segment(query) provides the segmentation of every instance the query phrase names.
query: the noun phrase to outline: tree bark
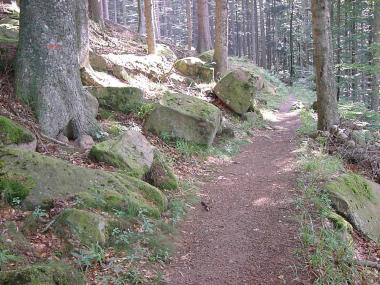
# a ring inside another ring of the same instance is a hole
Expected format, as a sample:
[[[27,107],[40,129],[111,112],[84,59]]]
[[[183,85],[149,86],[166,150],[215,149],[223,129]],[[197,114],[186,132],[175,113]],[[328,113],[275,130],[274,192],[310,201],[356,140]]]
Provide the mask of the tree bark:
[[[142,35],[146,33],[145,22],[144,10],[144,6],[142,4],[142,0],[137,0],[138,16],[138,32],[141,36]]]
[[[372,109],[377,112],[379,108],[379,95],[380,73],[380,1],[375,1],[374,6],[374,11],[373,34],[373,41],[374,45],[373,50],[374,50],[373,54],[373,58],[374,70],[375,71],[372,82],[371,106]]]
[[[216,18],[215,29],[215,39],[214,62],[216,63],[215,72],[216,77],[220,77],[226,73],[228,68],[228,5],[228,0],[216,0],[216,15],[215,20]]]
[[[211,35],[210,31],[209,18],[209,13],[208,4],[207,0],[197,0],[197,4],[198,26],[198,39],[197,50],[199,53],[212,49]]]
[[[260,34],[261,50],[260,65],[261,67],[265,67],[266,63],[266,45],[265,26],[264,15],[263,0],[259,0],[260,19]]]
[[[156,43],[154,25],[153,20],[154,22],[153,7],[153,0],[144,0],[144,8],[146,24],[147,37],[148,53],[151,54],[155,54],[156,52]]]
[[[109,20],[109,15],[108,0],[102,0],[103,14],[103,19],[108,20]]]
[[[312,0],[312,18],[313,34],[314,56],[314,62],[316,79],[318,108],[318,130],[328,130],[332,125],[337,124],[339,121],[337,109],[336,88],[336,84],[333,69],[333,57],[332,42],[329,7],[329,0]]]
[[[193,30],[192,13],[192,0],[187,0],[186,2],[186,6],[187,24],[187,36],[188,34],[187,40],[187,44],[188,50],[191,50],[192,48],[192,34]]]
[[[78,56],[81,43],[81,30],[77,12],[83,9],[77,6],[82,1],[70,0],[22,0],[21,5],[19,45],[16,68],[16,92],[18,97],[32,107],[36,114],[42,130],[48,136],[55,137],[61,132],[74,139],[84,134],[94,135],[97,129],[95,117],[97,110],[94,106],[96,100],[87,93],[82,86],[80,78]],[[81,16],[86,17],[87,13]]]
[[[97,23],[102,27],[104,27],[103,11],[103,7],[102,0],[88,0],[89,6],[89,15],[90,19]]]

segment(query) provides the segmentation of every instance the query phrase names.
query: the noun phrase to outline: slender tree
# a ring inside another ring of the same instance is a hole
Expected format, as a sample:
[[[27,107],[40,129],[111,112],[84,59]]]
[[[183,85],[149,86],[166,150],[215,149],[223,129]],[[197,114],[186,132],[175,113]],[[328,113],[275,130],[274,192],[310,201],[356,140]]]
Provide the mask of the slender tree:
[[[104,25],[103,11],[103,7],[102,0],[88,0],[89,8],[89,16],[93,21],[97,23],[101,26],[103,27]]]
[[[228,0],[216,0],[216,15],[215,20],[216,18],[215,29],[215,41],[214,62],[216,63],[215,72],[216,76],[219,77],[225,74],[228,68]]]
[[[206,0],[197,0],[197,6],[198,34],[198,38],[197,51],[200,53],[211,49],[212,47],[210,28],[209,21],[209,16],[208,1]]]
[[[147,39],[148,51],[149,54],[155,54],[156,52],[156,42],[154,26],[153,4],[152,0],[144,0],[144,8],[146,24]]]
[[[192,36],[193,30],[192,11],[192,0],[186,0],[186,9],[187,27],[187,46],[190,51],[192,47],[192,40],[193,42]]]
[[[317,91],[318,113],[318,130],[328,130],[333,125],[338,123],[337,101],[336,94],[336,84],[333,69],[333,57],[332,40],[330,23],[329,0],[312,0],[312,18],[313,34],[314,56],[314,61]]]
[[[379,95],[380,73],[380,0],[374,0],[374,11],[373,34],[373,52],[374,74],[372,83],[371,106],[373,110],[378,111],[379,107]]]

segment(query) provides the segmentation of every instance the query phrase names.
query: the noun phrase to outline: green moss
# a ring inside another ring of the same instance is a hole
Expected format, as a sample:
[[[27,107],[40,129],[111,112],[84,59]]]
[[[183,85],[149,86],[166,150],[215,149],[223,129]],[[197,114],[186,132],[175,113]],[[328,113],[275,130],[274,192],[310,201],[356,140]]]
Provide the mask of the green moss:
[[[74,239],[78,240],[83,244],[89,246],[95,243],[105,244],[107,237],[107,229],[108,223],[106,219],[101,216],[101,215],[84,210],[76,209],[65,209],[57,218],[53,226],[54,231],[59,235],[67,239]]]
[[[20,202],[24,200],[30,193],[34,186],[33,180],[29,178],[21,176],[15,175],[10,175],[6,175],[0,176],[0,193],[3,198],[6,202],[11,203],[15,203],[15,201]]]
[[[198,54],[198,58],[199,58],[203,61],[207,63],[211,63],[213,61],[214,51],[215,50],[209,50],[204,52],[199,55]]]
[[[365,199],[371,201],[375,198],[371,187],[368,183],[362,176],[356,174],[350,173],[352,174],[347,174],[340,177],[334,182],[328,185],[328,189],[333,192],[349,193],[353,193],[359,200]]]
[[[173,190],[178,188],[178,181],[172,170],[167,163],[161,153],[157,150],[155,150],[154,155],[154,160],[150,170],[146,175],[146,179],[153,185],[161,189]]]
[[[68,265],[63,263],[57,262],[53,262],[45,264],[32,265],[20,268],[15,270],[9,271],[0,271],[0,284],[5,285],[16,285],[18,284],[27,285],[84,285],[85,283],[84,275],[75,269]]]
[[[351,224],[347,221],[340,215],[334,212],[330,211],[327,215],[327,218],[333,222],[336,228],[346,231],[351,232],[353,231],[353,228]]]
[[[28,143],[33,141],[34,139],[33,135],[22,127],[16,123],[6,117],[0,116],[0,143],[7,144],[5,145],[11,144],[15,144]]]
[[[125,203],[127,208],[132,206],[136,207],[149,209],[150,213],[155,216],[160,216],[162,206],[165,204],[166,198],[158,189],[146,183],[135,178],[131,178],[124,174],[78,167],[61,160],[49,157],[36,153],[4,147],[0,149],[0,156],[3,162],[2,173],[12,173],[18,177],[32,177],[34,184],[32,190],[23,204],[32,209],[49,201],[59,198],[64,198],[71,195],[83,196],[91,207],[97,201],[103,200],[107,202],[112,202],[116,208],[125,209]],[[154,195],[155,200],[150,200],[150,195],[147,195],[147,187],[153,192],[160,192]],[[95,208],[111,210],[99,202]],[[119,193],[123,198],[119,205],[116,200],[120,198]],[[100,195],[100,199],[96,197]]]

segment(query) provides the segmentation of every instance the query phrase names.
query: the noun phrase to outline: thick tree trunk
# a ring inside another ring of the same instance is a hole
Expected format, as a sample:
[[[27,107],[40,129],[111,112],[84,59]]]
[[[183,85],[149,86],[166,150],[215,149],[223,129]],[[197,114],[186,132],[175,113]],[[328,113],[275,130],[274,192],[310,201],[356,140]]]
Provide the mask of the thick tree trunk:
[[[103,11],[103,7],[102,0],[88,0],[89,8],[89,15],[90,19],[97,23],[102,27],[104,26]]]
[[[380,73],[380,1],[375,1],[374,6],[374,12],[373,35],[374,50],[373,55],[373,61],[375,68],[375,73],[372,80],[371,106],[374,111],[378,111],[379,107],[379,95]]]
[[[192,0],[186,0],[186,6],[187,24],[187,44],[188,50],[191,50],[192,46],[192,40],[193,42],[192,36],[193,31],[192,12]]]
[[[206,0],[197,0],[197,4],[198,26],[198,39],[197,50],[199,53],[212,49],[211,35],[210,30],[209,20],[209,16],[208,1]]]
[[[148,53],[151,54],[155,54],[156,52],[156,41],[155,36],[154,25],[153,20],[154,22],[153,15],[153,0],[144,0],[144,8],[146,24],[147,37]]]
[[[216,18],[215,29],[215,44],[214,59],[213,59],[216,64],[215,71],[215,76],[220,77],[226,73],[228,68],[228,5],[228,0],[216,0],[216,15],[215,20]]]
[[[313,33],[314,57],[315,73],[316,77],[318,109],[318,130],[328,130],[333,125],[339,122],[337,110],[336,85],[333,69],[333,57],[332,42],[329,7],[329,0],[312,0],[312,17]]]
[[[73,139],[85,134],[93,135],[97,129],[95,117],[97,111],[95,99],[85,92],[81,84],[78,59],[79,49],[81,44],[78,17],[78,2],[74,0],[22,0],[21,4],[19,50],[18,48],[16,75],[16,88],[17,96],[25,102],[30,104],[36,114],[42,130],[47,136],[56,137],[61,131]],[[81,16],[85,18],[86,14]]]

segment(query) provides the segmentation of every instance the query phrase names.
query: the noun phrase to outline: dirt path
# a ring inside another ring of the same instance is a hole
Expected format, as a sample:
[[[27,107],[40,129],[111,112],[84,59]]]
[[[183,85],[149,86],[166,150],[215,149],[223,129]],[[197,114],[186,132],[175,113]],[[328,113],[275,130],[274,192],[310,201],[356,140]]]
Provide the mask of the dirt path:
[[[229,284],[233,285],[290,284],[308,284],[300,281],[302,276],[297,267],[297,262],[294,252],[299,245],[297,240],[298,226],[294,218],[295,172],[295,156],[293,152],[296,148],[295,135],[298,124],[298,115],[289,111],[292,102],[290,98],[281,108],[273,131],[258,131],[253,140],[253,144],[246,146],[240,154],[234,159],[234,163],[217,170],[210,182],[202,185],[201,194],[205,195],[204,201],[210,201],[210,211],[207,211],[199,204],[180,228],[180,238],[178,244],[178,252],[174,257],[166,273],[167,283],[173,285],[218,285]]]

